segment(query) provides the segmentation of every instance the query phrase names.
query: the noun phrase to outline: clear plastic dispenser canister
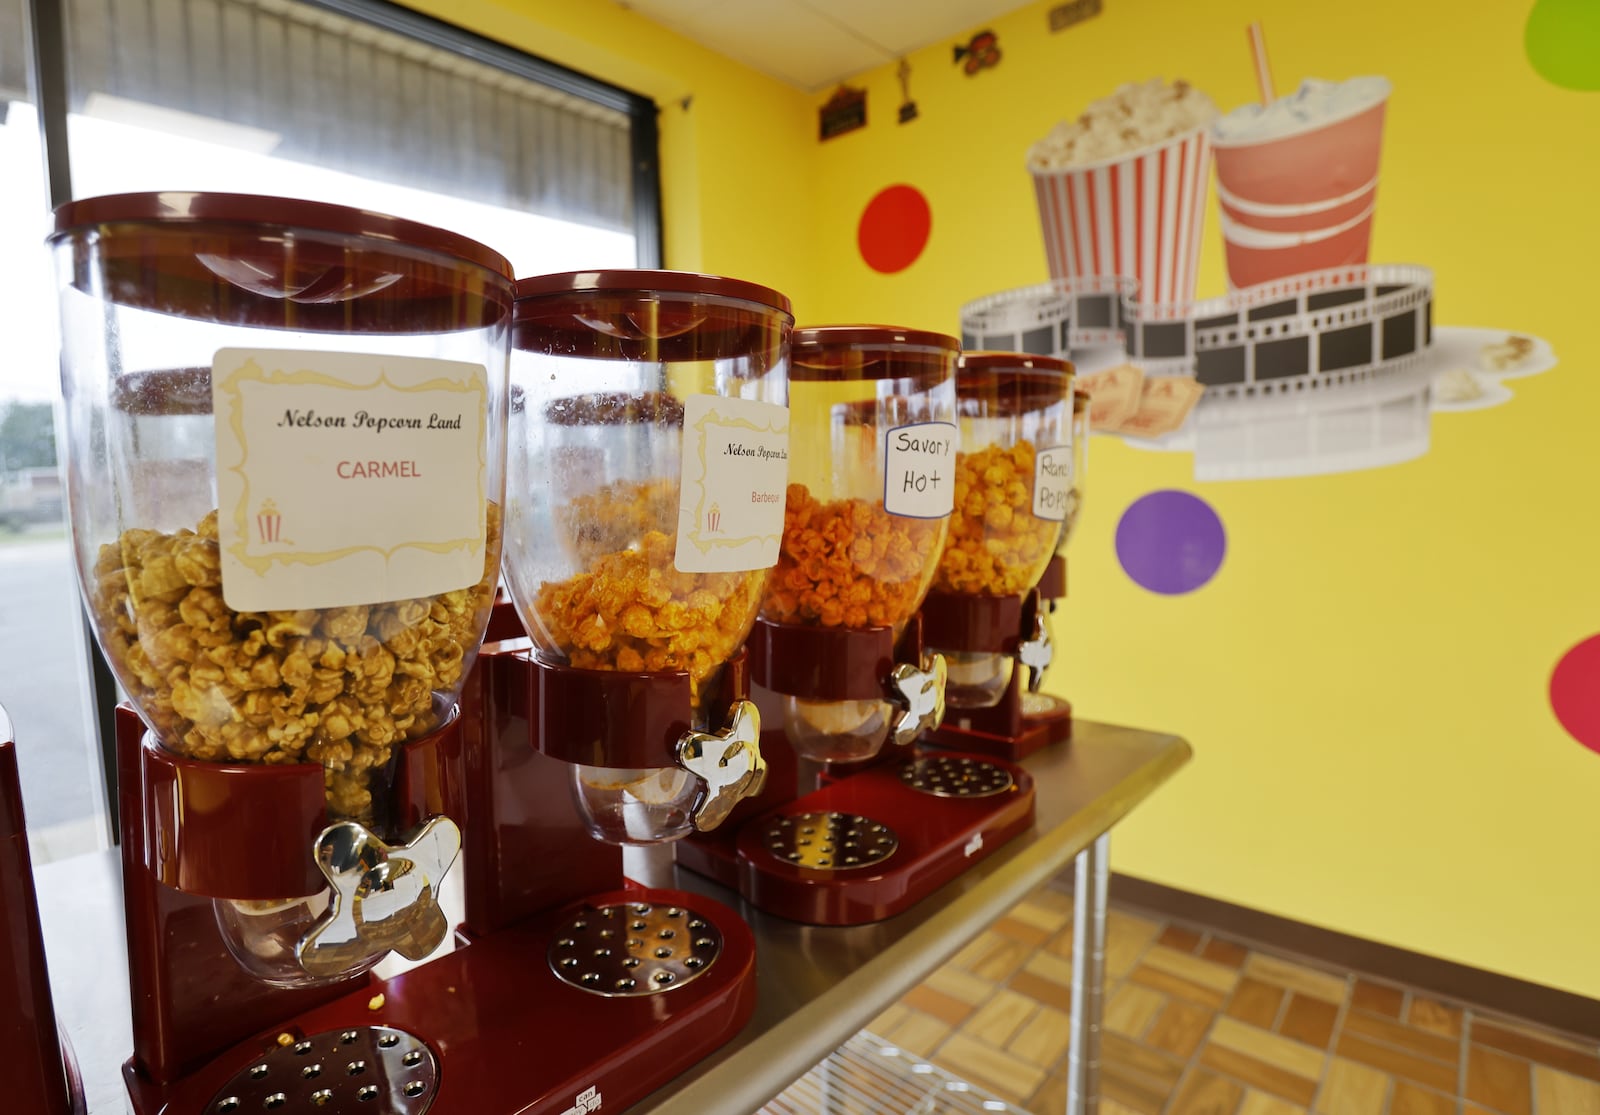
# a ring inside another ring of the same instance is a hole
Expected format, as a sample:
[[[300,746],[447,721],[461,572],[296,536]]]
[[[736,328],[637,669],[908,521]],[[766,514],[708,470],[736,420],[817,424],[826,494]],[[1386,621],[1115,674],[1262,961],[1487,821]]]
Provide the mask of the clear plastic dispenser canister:
[[[763,598],[761,613],[765,621],[843,630],[890,627],[896,640],[923,602],[944,544],[953,499],[956,443],[954,374],[960,342],[942,334],[877,325],[833,325],[799,329],[794,336],[790,371],[791,457],[782,553]],[[890,732],[894,708],[886,699],[815,700],[785,695],[785,733],[799,754],[817,761],[854,761],[875,755]],[[781,670],[772,684],[782,687]]]
[[[543,662],[579,670],[635,674],[688,673],[693,727],[726,710],[705,707],[725,665],[750,633],[768,571],[777,559],[788,461],[787,362],[793,321],[786,297],[756,284],[720,277],[660,271],[605,271],[534,277],[517,283],[509,462],[511,485],[505,575],[515,605]],[[596,837],[613,843],[645,844],[680,838],[691,832],[691,808],[701,787],[696,776],[677,766],[639,764],[606,760],[572,764],[576,800]],[[582,733],[594,710],[570,709],[571,732]]]
[[[160,193],[94,197],[61,207],[52,239],[61,305],[68,493],[78,571],[98,642],[157,744],[184,759],[242,765],[321,764],[329,821],[356,821],[389,840],[387,771],[394,748],[432,732],[449,716],[484,631],[499,567],[511,289],[509,264],[494,251],[456,234],[356,209],[287,199],[206,193]],[[241,963],[270,983],[316,982],[296,962],[294,943],[329,903],[327,893],[268,901],[217,900],[219,923]]]
[[[962,355],[956,379],[961,448],[956,460],[953,510],[949,533],[932,587],[938,592],[974,596],[1019,597],[1034,587],[1054,553],[1071,509],[1073,369],[1065,360],[1024,354],[975,352]],[[989,708],[999,701],[1011,679],[1012,659],[1006,654],[938,647],[948,661],[947,701],[952,708]]]

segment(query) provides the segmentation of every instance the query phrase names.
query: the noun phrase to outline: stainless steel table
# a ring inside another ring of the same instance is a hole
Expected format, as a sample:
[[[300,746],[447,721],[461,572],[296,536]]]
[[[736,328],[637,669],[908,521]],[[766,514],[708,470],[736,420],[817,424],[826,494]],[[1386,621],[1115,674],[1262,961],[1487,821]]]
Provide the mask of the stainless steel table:
[[[1049,748],[1022,763],[1037,780],[1036,826],[910,910],[885,922],[850,928],[809,927],[763,915],[723,887],[682,870],[678,884],[738,908],[754,930],[758,948],[758,1003],[753,1019],[732,1042],[635,1108],[667,1115],[748,1115],[803,1074],[1020,900],[1076,858],[1077,874],[1068,1113],[1090,1115],[1096,1110],[1109,830],[1189,760],[1191,748],[1176,736],[1079,721],[1071,746]],[[118,870],[114,855],[104,853],[44,866],[37,873],[49,960],[60,1015],[78,1052],[93,1115],[125,1111],[120,1066],[131,1046]]]

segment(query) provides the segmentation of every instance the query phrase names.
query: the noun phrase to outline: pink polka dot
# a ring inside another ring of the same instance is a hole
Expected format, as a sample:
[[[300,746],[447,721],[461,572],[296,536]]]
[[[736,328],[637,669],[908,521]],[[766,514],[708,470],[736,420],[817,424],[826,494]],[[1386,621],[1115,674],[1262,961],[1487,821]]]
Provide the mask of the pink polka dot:
[[[1564,654],[1553,670],[1549,686],[1550,701],[1556,717],[1568,733],[1581,744],[1600,754],[1600,634],[1578,643]]]

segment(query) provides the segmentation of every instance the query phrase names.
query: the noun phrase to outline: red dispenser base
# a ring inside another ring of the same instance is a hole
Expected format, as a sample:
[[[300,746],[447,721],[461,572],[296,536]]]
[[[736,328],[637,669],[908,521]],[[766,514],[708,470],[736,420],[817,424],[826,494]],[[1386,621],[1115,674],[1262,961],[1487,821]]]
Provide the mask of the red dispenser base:
[[[965,759],[980,762],[1009,774],[1011,786],[991,796],[955,797],[936,796],[910,787],[902,776],[913,760],[884,764],[833,783],[742,825],[737,838],[739,887],[744,897],[762,910],[791,920],[820,925],[854,925],[885,919],[908,908],[1032,825],[1034,817],[1034,782],[1023,769],[982,757],[939,754],[928,757],[958,763]],[[823,867],[792,863],[769,850],[769,835],[782,820],[804,814],[854,815],[891,830],[898,846],[881,862],[859,867]]]
[[[1011,682],[998,705],[987,709],[948,709],[943,726],[924,738],[930,746],[993,756],[1016,762],[1051,744],[1070,740],[1072,732],[1072,707],[1066,700],[1046,694],[1026,694],[1021,677],[1026,671],[1019,666],[1013,670]],[[1024,713],[1025,704],[1041,706],[1041,711],[1033,714]]]
[[[84,1110],[81,1083],[68,1045],[58,1030],[49,983],[30,858],[16,757],[8,718],[0,708],[0,1051],[0,1064],[5,1065],[5,1109],[44,1115],[63,1115]]]
[[[632,889],[592,897],[587,905],[642,902],[679,907],[707,916],[722,933],[722,949],[714,962],[681,990],[628,998],[606,997],[569,984],[555,976],[548,958],[559,927],[587,904],[576,904],[535,917],[387,981],[379,980],[249,1038],[169,1087],[153,1086],[130,1067],[124,1071],[137,1115],[210,1115],[224,1096],[223,1087],[274,1052],[312,1035],[378,1026],[391,1027],[422,1039],[438,1062],[431,1115],[557,1115],[574,1110],[621,1110],[636,1102],[732,1037],[748,1020],[755,1004],[754,940],[735,912],[705,898],[680,892]],[[332,1096],[323,1102],[336,1112],[365,1110],[356,1099],[359,1088],[375,1087],[398,1096],[418,1074],[374,1060],[355,1073],[319,1048],[311,1053]],[[281,1090],[310,1087],[290,1072]],[[375,1111],[400,1112],[409,1108],[376,1104]],[[261,1108],[242,1102],[238,1112]]]
[[[1016,762],[1051,744],[1070,740],[1072,727],[1071,703],[1050,695],[1025,693],[1026,666],[1014,664],[1010,682],[996,706],[980,709],[948,708],[943,726],[924,738],[932,746],[993,756]],[[1034,615],[1066,593],[1065,562],[1059,554],[1049,564],[1037,588],[1020,597],[997,598],[931,593],[924,604],[924,627],[931,644],[945,648],[1010,654],[1034,624]]]

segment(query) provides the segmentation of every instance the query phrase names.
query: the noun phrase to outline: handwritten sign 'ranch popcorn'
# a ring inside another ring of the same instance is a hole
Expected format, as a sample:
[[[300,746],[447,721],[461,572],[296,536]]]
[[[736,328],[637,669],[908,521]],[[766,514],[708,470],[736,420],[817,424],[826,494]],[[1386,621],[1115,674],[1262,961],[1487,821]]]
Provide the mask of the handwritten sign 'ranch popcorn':
[[[265,349],[222,349],[214,357],[212,379],[223,596],[236,611],[288,610],[370,604],[435,595],[476,584],[483,572],[487,492],[487,370],[481,365],[435,359]]]
[[[1053,521],[1064,521],[1070,506],[1074,466],[1073,445],[1069,444],[1038,449],[1035,460],[1032,513],[1035,517]]]

